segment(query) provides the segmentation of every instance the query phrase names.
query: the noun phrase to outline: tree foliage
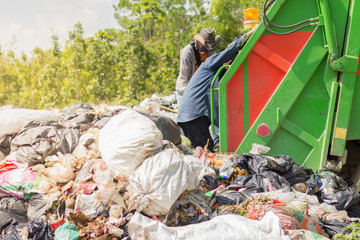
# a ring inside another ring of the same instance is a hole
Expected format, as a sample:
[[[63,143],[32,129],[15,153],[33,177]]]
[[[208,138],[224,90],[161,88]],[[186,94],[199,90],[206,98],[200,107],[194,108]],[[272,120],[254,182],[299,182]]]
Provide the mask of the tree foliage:
[[[119,28],[101,30],[92,36],[85,38],[82,23],[76,23],[71,31],[64,46],[60,46],[58,35],[51,36],[52,47],[48,49],[35,48],[29,56],[23,54],[17,56],[11,51],[4,52],[0,49],[0,105],[10,104],[30,108],[60,108],[76,102],[123,104],[135,104],[151,94],[165,95],[174,91],[179,68],[179,57],[180,49],[193,40],[191,36],[199,31],[204,27],[213,27],[222,38],[221,49],[242,33],[243,10],[250,7],[256,7],[261,11],[262,1],[258,0],[160,0],[119,0],[114,7],[114,16],[119,24]]]

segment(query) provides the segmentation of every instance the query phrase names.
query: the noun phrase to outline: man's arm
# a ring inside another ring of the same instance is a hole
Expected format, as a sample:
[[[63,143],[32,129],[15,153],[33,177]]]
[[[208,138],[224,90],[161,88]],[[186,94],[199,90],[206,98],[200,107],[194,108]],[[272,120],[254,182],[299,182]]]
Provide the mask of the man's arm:
[[[235,38],[235,40],[227,46],[227,48],[221,52],[212,56],[209,60],[210,69],[215,70],[219,68],[225,63],[233,59],[237,56],[239,50],[243,47],[245,43],[252,34],[256,29],[257,25],[254,28],[247,33],[243,35],[239,38]]]
[[[193,73],[193,67],[194,57],[191,49],[186,49],[184,52],[183,49],[180,53],[180,72],[177,81],[178,87],[180,92],[183,92],[185,89]]]

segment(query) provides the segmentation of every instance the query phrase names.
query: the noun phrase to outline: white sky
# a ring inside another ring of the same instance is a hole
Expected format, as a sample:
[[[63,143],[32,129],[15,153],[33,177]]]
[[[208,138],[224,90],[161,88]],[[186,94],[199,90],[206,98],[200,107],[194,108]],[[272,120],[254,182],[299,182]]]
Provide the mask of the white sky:
[[[0,44],[3,51],[13,50],[18,55],[23,51],[27,54],[31,54],[31,51],[37,46],[46,49],[51,47],[51,34],[57,34],[60,38],[60,43],[62,47],[68,38],[68,33],[77,22],[81,22],[84,29],[84,37],[90,36],[102,29],[119,27],[114,17],[113,5],[119,1],[113,0],[0,0]]]

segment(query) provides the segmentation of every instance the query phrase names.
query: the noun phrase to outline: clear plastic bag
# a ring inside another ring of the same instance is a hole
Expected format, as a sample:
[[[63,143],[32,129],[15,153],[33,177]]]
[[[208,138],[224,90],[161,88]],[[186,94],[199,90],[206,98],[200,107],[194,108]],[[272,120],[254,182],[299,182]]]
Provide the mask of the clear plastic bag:
[[[71,180],[75,179],[75,175],[72,169],[71,160],[71,155],[69,154],[64,155],[59,152],[59,156],[53,156],[53,160],[49,162],[45,168],[43,165],[36,165],[33,169],[40,174],[48,178],[53,180],[59,184],[63,184],[67,183]]]

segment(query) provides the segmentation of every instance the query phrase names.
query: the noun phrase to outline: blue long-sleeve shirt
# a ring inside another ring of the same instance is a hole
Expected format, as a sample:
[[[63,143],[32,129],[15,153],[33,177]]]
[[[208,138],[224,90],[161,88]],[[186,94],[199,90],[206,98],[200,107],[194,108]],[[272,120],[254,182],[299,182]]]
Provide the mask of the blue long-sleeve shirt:
[[[233,59],[237,56],[239,50],[242,48],[245,35],[244,35],[239,38],[235,38],[233,42],[228,45],[226,49],[206,59],[195,73],[190,80],[188,85],[184,93],[181,103],[179,107],[179,111],[177,121],[178,123],[187,122],[193,120],[202,116],[207,116],[210,120],[210,85],[219,68],[225,63]]]

